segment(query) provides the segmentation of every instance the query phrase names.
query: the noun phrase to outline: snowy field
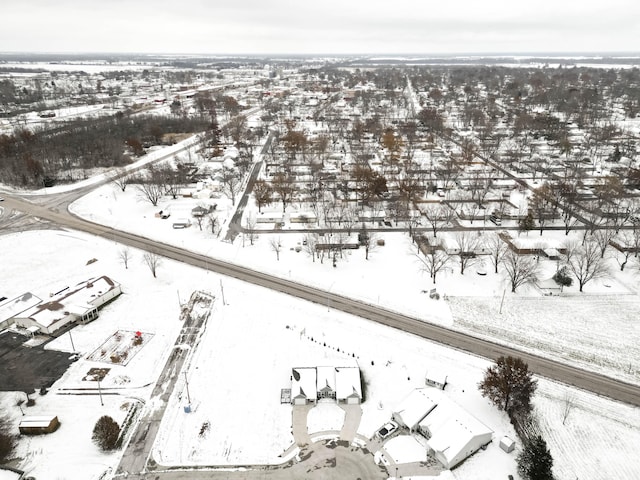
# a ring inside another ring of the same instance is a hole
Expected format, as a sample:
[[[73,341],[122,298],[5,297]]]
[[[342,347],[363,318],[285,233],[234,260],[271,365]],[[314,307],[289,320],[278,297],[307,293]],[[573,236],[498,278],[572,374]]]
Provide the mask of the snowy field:
[[[122,245],[75,232],[53,231],[0,235],[0,263],[3,273],[2,293],[10,298],[29,291],[41,297],[94,276],[107,274],[122,284],[124,295],[104,309],[97,321],[73,329],[73,343],[82,356],[28,413],[58,415],[62,427],[52,435],[25,439],[19,443],[20,467],[37,478],[96,480],[118,464],[118,453],[103,454],[89,441],[94,422],[104,413],[121,422],[133,402],[145,402],[179,332],[178,312],[193,290],[202,289],[218,297],[200,346],[191,353],[187,375],[194,412],[185,414],[185,383],[178,381],[153,452],[160,463],[198,465],[278,462],[279,455],[292,445],[290,405],[280,405],[280,389],[289,387],[290,367],[357,363],[363,371],[367,396],[358,433],[369,437],[390,418],[392,411],[413,388],[422,387],[426,370],[444,370],[450,379],[446,394],[494,430],[494,442],[453,471],[452,479],[475,480],[514,477],[516,452],[507,455],[496,446],[501,435],[515,436],[507,418],[478,394],[477,385],[489,362],[331,309],[331,305],[312,304],[164,259],[156,280],[142,263],[142,253],[134,250],[127,270],[119,260]],[[200,201],[185,198],[161,200],[161,206],[170,205],[172,217],[164,221],[153,215],[160,209],[140,200],[132,187],[123,192],[107,184],[72,205],[73,212],[88,219],[321,288],[506,343],[638,383],[640,371],[636,314],[640,311],[633,272],[615,273],[612,279],[588,284],[581,296],[573,286],[560,297],[545,297],[536,288],[524,288],[514,296],[507,291],[499,314],[505,281],[485,264],[486,275],[478,275],[474,266],[462,277],[455,268],[439,275],[436,289],[449,300],[431,300],[423,291],[433,287],[427,275],[422,273],[412,245],[405,233],[381,234],[386,244],[372,252],[367,262],[361,249],[346,253],[335,268],[294,250],[302,239],[302,234],[277,234],[284,246],[278,262],[265,234],[253,244],[239,236],[232,245],[196,225],[180,230],[172,229],[172,219],[187,216]],[[614,478],[640,479],[640,466],[635,449],[640,442],[640,410],[541,379],[534,402],[542,431],[553,453],[557,480]],[[87,357],[118,330],[147,332],[154,335],[126,366],[88,361]],[[339,429],[341,411],[323,406],[309,414],[309,433]],[[79,388],[87,388],[86,371],[98,367],[112,368],[102,383],[104,407],[97,395],[78,395]],[[0,393],[0,404],[17,426],[21,415],[16,403],[18,393]],[[409,440],[410,448],[393,450],[404,461],[419,461],[421,453]],[[72,352],[70,335],[63,335],[47,347]],[[216,198],[221,223],[225,223],[233,208]],[[541,260],[541,266],[549,276],[556,270],[556,262]],[[569,397],[573,406],[563,426],[562,412]],[[224,283],[225,305],[220,302],[220,280]]]

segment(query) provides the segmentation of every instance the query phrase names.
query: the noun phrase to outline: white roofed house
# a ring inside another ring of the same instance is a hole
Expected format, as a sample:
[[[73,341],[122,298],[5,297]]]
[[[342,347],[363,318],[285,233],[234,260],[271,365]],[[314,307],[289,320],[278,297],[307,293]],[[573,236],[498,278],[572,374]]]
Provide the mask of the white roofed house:
[[[315,403],[317,399],[316,382],[317,377],[316,372],[316,368],[304,368],[292,368],[291,401],[295,405],[303,405],[311,403]]]
[[[392,417],[397,423],[408,428],[411,431],[415,431],[418,427],[419,422],[430,412],[436,407],[441,398],[440,392],[436,390],[424,388],[420,388],[412,391],[400,404],[393,412]]]
[[[362,388],[360,374],[360,369],[357,367],[336,367],[335,370],[336,398],[338,403],[357,404],[362,403]]]
[[[0,331],[7,327],[13,322],[13,318],[20,315],[23,312],[41,303],[43,301],[38,297],[29,292],[27,292],[12,299],[8,299],[0,303]]]
[[[493,431],[461,407],[444,396],[436,407],[430,411],[426,417],[419,424],[419,430],[427,439],[429,454],[434,456],[445,468],[452,469],[483,446],[491,442]]]
[[[98,317],[98,309],[102,306],[121,294],[121,288],[119,284],[106,276],[97,277],[80,283],[74,287],[65,289],[52,296],[50,300],[31,307],[14,317],[14,324],[28,329],[36,327],[41,333],[52,335],[58,330],[73,322],[82,323],[87,323]]]
[[[333,367],[317,367],[317,399],[319,400],[325,398],[336,399],[336,369]]]

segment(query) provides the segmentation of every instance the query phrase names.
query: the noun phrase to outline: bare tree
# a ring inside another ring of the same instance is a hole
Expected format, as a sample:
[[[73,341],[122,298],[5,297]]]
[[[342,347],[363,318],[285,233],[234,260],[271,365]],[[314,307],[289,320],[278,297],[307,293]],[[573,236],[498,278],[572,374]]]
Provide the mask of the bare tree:
[[[125,269],[128,269],[128,265],[129,261],[131,258],[131,254],[130,250],[126,247],[120,249],[118,253],[119,258],[121,262],[125,267]]]
[[[582,292],[585,284],[594,279],[607,276],[608,272],[604,263],[604,259],[602,258],[598,244],[593,241],[587,241],[583,246],[579,246],[574,242],[567,242],[566,247],[567,267],[576,278],[579,285],[579,291]]]
[[[496,233],[490,233],[487,237],[484,243],[485,248],[487,248],[490,252],[490,258],[491,262],[494,267],[494,273],[498,274],[498,267],[501,263],[504,257],[509,250],[509,247],[505,241]]]
[[[136,188],[141,198],[149,202],[156,207],[160,199],[163,196],[165,189],[154,169],[151,167],[144,177],[138,177],[136,180]]]
[[[157,254],[153,252],[145,252],[143,256],[143,262],[150,270],[154,278],[157,278],[157,270],[161,263],[161,257]]]
[[[464,274],[465,269],[477,262],[476,251],[480,245],[480,237],[474,232],[462,231],[455,234],[455,239],[458,245],[458,254],[460,261],[460,273]]]
[[[306,253],[311,257],[313,262],[315,262],[315,257],[316,259],[317,253],[318,235],[311,233],[307,233],[304,238],[303,243],[303,248]]]
[[[208,214],[207,219],[209,227],[210,230],[213,235],[218,235],[219,233],[219,220],[217,216],[214,212],[212,212]]]
[[[416,256],[421,262],[421,270],[428,273],[434,284],[436,283],[436,276],[441,271],[450,263],[451,259],[449,255],[444,251],[440,245],[431,245],[427,247],[424,260],[417,253]]]
[[[527,283],[530,283],[536,281],[538,277],[538,266],[536,261],[532,257],[520,255],[512,250],[508,250],[502,260],[506,273],[511,285],[511,292],[515,293],[517,288]]]
[[[235,167],[231,167],[223,166],[221,174],[222,190],[225,195],[231,200],[232,204],[235,204],[236,197],[241,190],[242,186],[242,176],[239,172]]]
[[[613,229],[603,228],[595,231],[593,235],[593,239],[597,244],[602,258],[604,257],[606,250],[616,233]]]
[[[272,200],[272,189],[268,182],[264,180],[260,179],[255,182],[253,186],[253,190],[254,198],[259,210],[259,213],[261,213],[261,208],[266,205],[270,204]]]
[[[445,205],[441,204],[432,204],[423,209],[422,213],[429,224],[433,233],[434,239],[437,235],[437,232],[441,230],[441,228],[453,219],[455,212]]]
[[[294,183],[292,178],[279,172],[274,178],[272,182],[272,188],[274,192],[278,194],[283,207],[283,212],[285,212],[287,207],[291,201],[291,199],[295,191]]]
[[[256,230],[256,226],[257,220],[253,215],[248,215],[245,221],[245,226],[246,228],[245,233],[249,240],[252,247],[259,236]]]
[[[634,244],[636,237],[633,232],[626,230],[618,233],[618,239],[617,243],[621,249],[615,249],[615,256],[616,260],[620,266],[620,270],[624,271],[625,266],[626,266],[631,255],[635,253],[637,256],[637,248],[638,247],[634,248]]]
[[[377,233],[368,230],[363,223],[361,230],[358,235],[359,244],[364,247],[365,251],[365,260],[368,260],[369,256],[369,253],[378,247],[378,241],[380,237]]]
[[[111,171],[108,175],[108,177],[114,185],[115,185],[124,192],[129,184],[131,179],[127,172],[125,168],[120,167]]]
[[[282,246],[281,241],[279,237],[278,238],[272,237],[269,242],[270,247],[272,251],[276,252],[277,259],[279,262],[279,257],[280,253],[282,250]]]

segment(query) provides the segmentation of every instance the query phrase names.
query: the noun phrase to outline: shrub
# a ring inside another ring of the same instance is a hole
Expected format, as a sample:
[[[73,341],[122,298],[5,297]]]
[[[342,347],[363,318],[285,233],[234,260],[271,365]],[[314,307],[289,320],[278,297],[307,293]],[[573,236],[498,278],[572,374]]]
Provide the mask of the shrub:
[[[564,266],[556,272],[552,278],[558,284],[562,286],[572,286],[573,280],[568,271],[567,267]]]
[[[120,433],[120,426],[109,416],[106,415],[99,418],[94,427],[92,436],[92,440],[104,451],[115,449]]]

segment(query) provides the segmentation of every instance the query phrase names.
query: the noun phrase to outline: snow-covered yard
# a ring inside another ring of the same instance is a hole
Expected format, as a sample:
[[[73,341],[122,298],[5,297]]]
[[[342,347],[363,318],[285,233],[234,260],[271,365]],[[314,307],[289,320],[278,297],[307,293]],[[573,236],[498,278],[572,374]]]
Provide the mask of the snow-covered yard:
[[[41,297],[93,276],[110,275],[122,285],[124,294],[104,309],[96,321],[73,329],[74,348],[83,355],[27,413],[58,415],[62,428],[48,436],[23,438],[19,445],[20,467],[37,478],[96,479],[118,463],[118,453],[102,454],[90,441],[92,427],[99,416],[107,413],[121,423],[133,401],[146,401],[180,329],[180,307],[197,288],[218,296],[205,333],[189,360],[187,375],[193,410],[185,414],[185,382],[181,378],[169,404],[154,453],[160,462],[169,464],[230,464],[278,462],[278,456],[291,446],[291,406],[280,404],[280,388],[289,388],[291,367],[357,362],[362,371],[367,397],[358,433],[369,437],[390,418],[392,411],[413,388],[422,387],[426,370],[442,370],[449,376],[446,394],[495,431],[493,443],[456,468],[451,477],[461,480],[504,478],[515,473],[515,455],[502,452],[496,443],[503,434],[515,436],[507,418],[478,393],[477,386],[489,362],[331,309],[329,299],[326,305],[312,304],[164,259],[155,280],[142,261],[142,253],[132,250],[128,269],[120,261],[121,244],[74,232],[56,231],[31,231],[0,236],[0,261],[4,276],[13,280],[2,285],[2,294],[11,297],[29,291]],[[578,295],[574,286],[558,297],[546,297],[536,288],[524,288],[517,294],[505,293],[504,278],[494,274],[478,275],[474,266],[462,277],[455,266],[438,276],[437,291],[449,299],[432,300],[423,291],[433,288],[428,275],[422,273],[407,235],[400,233],[381,234],[386,241],[365,260],[363,250],[349,251],[337,264],[314,262],[302,251],[295,251],[302,234],[276,234],[284,246],[278,262],[265,234],[252,245],[240,236],[232,245],[194,225],[187,229],[173,230],[170,221],[153,217],[157,208],[139,200],[134,189],[122,192],[107,184],[74,204],[73,212],[92,220],[322,288],[444,325],[485,336],[638,383],[639,371],[636,280],[632,273],[616,273],[612,281],[589,284],[584,295]],[[640,444],[640,410],[541,379],[534,402],[542,431],[550,446],[558,479],[609,478],[634,479],[640,477],[635,445]],[[142,332],[150,338],[128,364],[112,364],[102,383],[104,407],[96,395],[77,395],[88,369],[108,366],[87,358],[117,331]],[[309,414],[309,430],[339,428],[341,411],[323,404]],[[15,425],[21,417],[14,393],[1,393],[0,403]],[[71,337],[65,334],[46,347],[72,352]],[[176,211],[189,211],[198,202],[183,198],[168,201]],[[575,400],[563,426],[562,412],[567,397]],[[218,207],[222,222],[232,210],[222,202]],[[540,260],[546,272],[555,272],[556,262]],[[220,301],[221,281],[224,285],[225,305]]]

